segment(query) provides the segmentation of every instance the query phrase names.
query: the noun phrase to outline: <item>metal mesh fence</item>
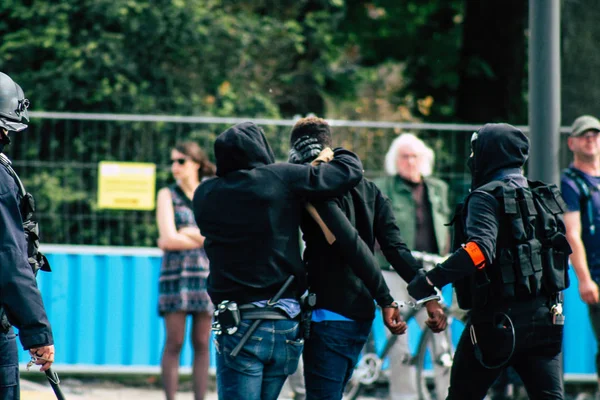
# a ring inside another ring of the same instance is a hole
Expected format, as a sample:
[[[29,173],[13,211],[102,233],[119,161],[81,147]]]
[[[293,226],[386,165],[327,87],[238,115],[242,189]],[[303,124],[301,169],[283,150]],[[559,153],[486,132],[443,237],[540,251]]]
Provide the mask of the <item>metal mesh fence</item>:
[[[99,161],[151,162],[157,165],[157,190],[172,182],[170,170],[170,150],[179,140],[193,140],[198,142],[213,160],[213,142],[218,134],[233,124],[247,120],[252,120],[262,126],[279,162],[287,159],[289,132],[295,121],[225,118],[141,116],[52,113],[33,113],[29,130],[16,136],[5,152],[11,158],[27,189],[34,194],[37,204],[37,217],[40,222],[42,241],[46,243],[63,244],[130,246],[155,246],[157,233],[154,211],[105,210],[97,208],[98,165]],[[362,158],[367,178],[374,178],[384,175],[384,158],[391,141],[402,132],[414,132],[436,152],[434,175],[449,183],[452,204],[467,193],[470,179],[466,166],[469,150],[470,134],[479,127],[475,125],[421,124],[380,122],[331,121],[333,128],[334,144],[354,150]],[[563,135],[559,164],[565,167],[569,156]]]

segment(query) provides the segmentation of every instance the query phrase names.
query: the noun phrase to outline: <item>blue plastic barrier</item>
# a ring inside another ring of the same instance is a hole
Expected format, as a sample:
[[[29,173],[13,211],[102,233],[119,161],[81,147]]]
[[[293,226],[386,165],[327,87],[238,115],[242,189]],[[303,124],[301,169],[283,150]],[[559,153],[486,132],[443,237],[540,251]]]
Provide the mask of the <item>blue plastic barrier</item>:
[[[57,370],[78,370],[95,369],[111,371],[158,371],[165,334],[163,321],[157,313],[158,293],[158,282],[162,253],[157,249],[117,248],[86,246],[46,246],[42,249],[46,254],[52,268],[52,273],[39,272],[38,282],[53,330],[55,342]],[[192,351],[189,339],[191,323],[188,319],[186,338],[181,358],[181,365],[190,367],[192,363]],[[20,362],[27,362],[28,354],[22,351]],[[211,345],[211,364],[214,365],[213,349]]]

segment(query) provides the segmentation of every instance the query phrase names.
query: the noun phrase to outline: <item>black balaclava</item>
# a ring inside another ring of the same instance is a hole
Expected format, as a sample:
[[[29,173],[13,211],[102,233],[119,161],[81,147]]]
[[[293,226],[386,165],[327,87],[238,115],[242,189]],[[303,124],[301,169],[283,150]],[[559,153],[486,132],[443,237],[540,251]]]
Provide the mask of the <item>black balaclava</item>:
[[[472,180],[472,190],[486,183],[490,182],[498,171],[511,168],[522,168],[528,158],[529,148],[529,141],[522,131],[511,125],[503,123],[498,124],[486,124],[471,137],[472,155],[467,162],[467,166],[471,170]]]

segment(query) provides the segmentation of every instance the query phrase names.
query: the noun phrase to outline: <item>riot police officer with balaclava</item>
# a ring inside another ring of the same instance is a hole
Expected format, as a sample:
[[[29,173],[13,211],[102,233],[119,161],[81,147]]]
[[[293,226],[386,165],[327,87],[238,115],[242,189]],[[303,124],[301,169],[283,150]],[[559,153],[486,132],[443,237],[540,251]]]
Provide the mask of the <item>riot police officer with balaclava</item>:
[[[428,272],[421,270],[408,287],[410,295],[419,299],[431,294],[434,286],[440,288],[450,282],[454,283],[460,308],[469,309],[469,319],[456,350],[451,376],[449,399],[483,399],[488,389],[503,369],[509,365],[519,374],[531,399],[564,399],[561,358],[564,317],[562,313],[561,291],[568,287],[567,265],[570,248],[566,240],[562,213],[567,209],[556,185],[528,181],[522,174],[522,168],[528,158],[529,140],[519,129],[507,124],[487,124],[471,136],[472,153],[468,163],[472,176],[471,192],[458,208],[453,220],[455,236],[453,242],[455,252],[444,262]]]
[[[9,135],[14,132],[21,132],[27,128],[28,117],[27,110],[29,102],[24,96],[22,89],[6,74],[0,72],[0,322],[0,398],[6,400],[19,399],[19,373],[16,337],[11,325],[18,328],[20,341],[23,347],[29,351],[44,372],[49,368],[54,360],[54,349],[52,332],[36,282],[33,270],[45,262],[28,256],[28,245],[23,221],[28,222],[28,217],[21,214],[24,207],[22,200],[24,190],[12,168],[8,159],[2,152],[5,146],[10,143]]]

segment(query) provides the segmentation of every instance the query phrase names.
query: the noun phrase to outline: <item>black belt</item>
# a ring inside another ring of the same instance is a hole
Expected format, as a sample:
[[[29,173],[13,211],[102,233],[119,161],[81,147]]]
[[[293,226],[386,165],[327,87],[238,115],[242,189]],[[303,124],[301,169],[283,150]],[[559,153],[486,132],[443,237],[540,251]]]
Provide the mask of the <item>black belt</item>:
[[[298,318],[290,318],[286,312],[279,308],[273,307],[258,307],[254,305],[250,304],[245,304],[240,306],[239,305],[240,313],[240,318],[243,320],[255,320],[259,319],[272,320],[294,320]]]

